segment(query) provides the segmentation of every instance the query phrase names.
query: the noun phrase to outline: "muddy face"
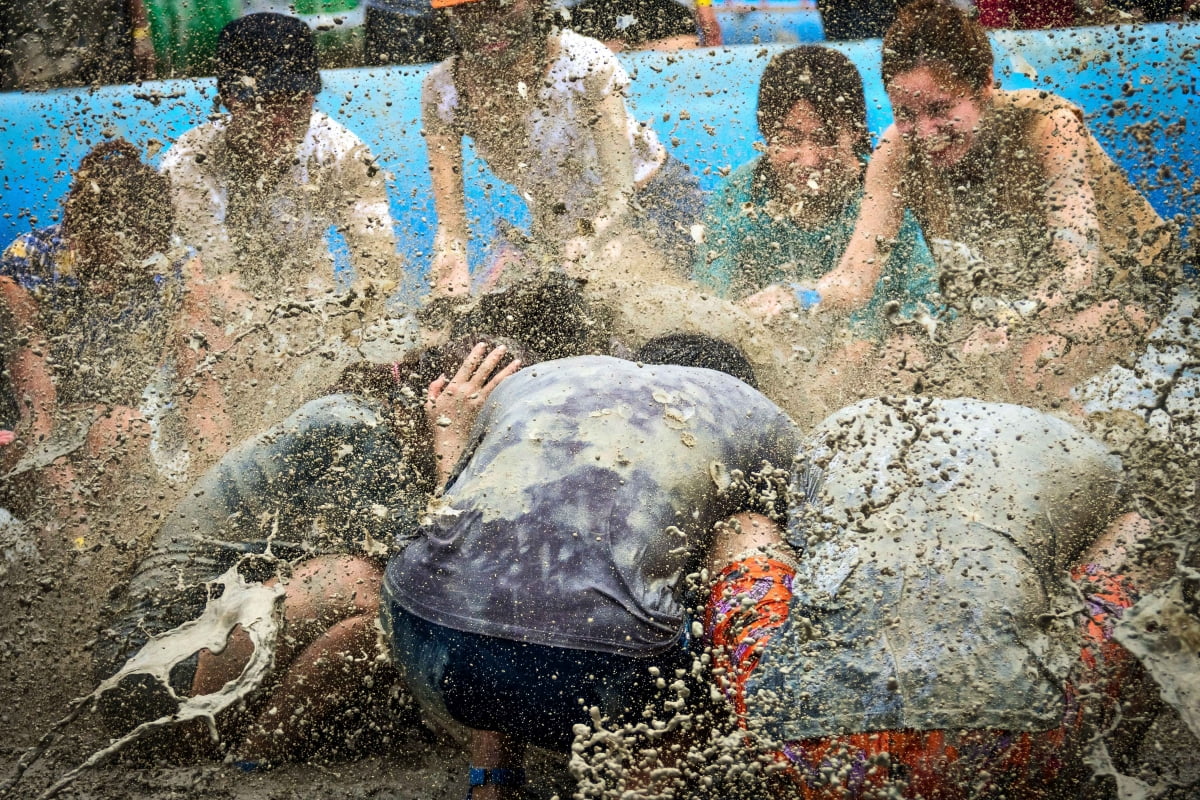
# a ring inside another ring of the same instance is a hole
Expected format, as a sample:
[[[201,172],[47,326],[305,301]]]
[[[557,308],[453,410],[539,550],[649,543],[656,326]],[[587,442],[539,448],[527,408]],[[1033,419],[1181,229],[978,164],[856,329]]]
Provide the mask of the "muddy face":
[[[271,95],[246,101],[230,99],[226,103],[230,113],[226,136],[229,147],[249,171],[281,160],[297,147],[307,132],[315,98],[310,92],[296,95]]]
[[[537,33],[535,6],[530,0],[482,0],[481,2],[467,3],[450,10],[451,27],[461,53],[467,58],[488,60],[491,64],[504,64],[513,61],[525,52]]]
[[[990,100],[991,86],[975,90],[966,82],[951,75],[944,68],[937,66],[922,66],[896,76],[886,88],[893,111],[896,126],[901,135],[918,148],[937,166],[950,167],[959,163],[971,150]]]
[[[800,101],[795,104],[774,136],[768,141],[766,156],[776,183],[790,195],[818,200],[830,200],[842,197],[858,178],[861,173],[861,165],[855,150],[855,134],[849,127],[821,119],[808,101]]]

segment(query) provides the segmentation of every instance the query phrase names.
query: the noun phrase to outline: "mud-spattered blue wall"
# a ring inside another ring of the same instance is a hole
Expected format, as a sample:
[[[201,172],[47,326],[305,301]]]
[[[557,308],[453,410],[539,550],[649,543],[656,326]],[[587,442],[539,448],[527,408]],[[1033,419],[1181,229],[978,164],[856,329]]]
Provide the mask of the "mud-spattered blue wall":
[[[1196,176],[1200,163],[1200,25],[1159,24],[1040,32],[1004,32],[993,35],[998,78],[1006,87],[1043,87],[1082,105],[1094,132],[1164,216],[1184,215],[1187,226],[1200,208]],[[89,147],[106,135],[121,135],[147,149],[154,161],[176,136],[213,113],[214,82],[202,80],[47,92],[0,94],[0,246],[21,232],[53,221],[72,170]],[[754,110],[758,79],[770,56],[785,46],[746,46],[672,54],[640,53],[620,57],[635,79],[629,102],[638,117],[651,122],[672,151],[698,172],[706,189],[716,184],[725,170],[752,158],[755,140]],[[391,203],[400,245],[414,275],[425,271],[434,222],[418,108],[419,87],[425,68],[328,70],[318,105],[364,138],[393,176]],[[500,214],[522,225],[527,217],[519,200],[475,161],[467,162],[468,205],[481,243],[488,239]],[[857,63],[865,78],[870,128],[877,134],[891,119],[879,77],[879,41],[835,45]]]

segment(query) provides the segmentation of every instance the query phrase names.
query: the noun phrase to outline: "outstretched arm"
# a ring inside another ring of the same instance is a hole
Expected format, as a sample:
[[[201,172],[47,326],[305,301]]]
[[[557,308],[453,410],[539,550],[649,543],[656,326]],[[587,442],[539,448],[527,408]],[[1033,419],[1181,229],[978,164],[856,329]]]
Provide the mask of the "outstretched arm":
[[[398,286],[401,270],[389,206],[385,172],[365,145],[355,146],[342,163],[343,216],[339,223],[349,249],[355,276],[355,290],[367,301],[370,312],[381,309],[383,301]]]
[[[602,181],[597,213],[590,222],[590,235],[601,236],[628,213],[634,189],[632,155],[628,129],[628,114],[623,93],[615,91],[604,96],[599,102],[592,126]],[[587,234],[570,239],[564,246],[564,255],[567,260],[575,260],[588,251]]]
[[[816,289],[821,297],[821,308],[848,312],[861,307],[870,300],[888,257],[890,248],[885,244],[895,238],[901,227],[904,209],[899,193],[906,148],[893,125],[885,132],[868,165],[860,214],[849,244],[838,265],[817,282]]]
[[[463,163],[461,138],[451,133],[427,133],[426,142],[437,221],[431,272],[431,293],[435,296],[464,296],[468,293],[470,280],[467,259],[467,247],[469,232],[466,215],[462,173]]]
[[[1041,161],[1046,178],[1046,195],[1044,201],[1047,228],[1050,232],[1052,251],[1064,268],[1061,273],[1048,276],[1038,288],[1038,297],[1043,309],[1052,308],[1070,300],[1073,296],[1090,288],[1096,280],[1099,251],[1099,224],[1095,198],[1088,173],[1087,161],[1088,135],[1080,119],[1071,110],[1063,108],[1047,115],[1034,130],[1032,143]]]
[[[36,304],[27,291],[10,278],[0,276],[0,321],[14,339],[6,349],[6,366],[19,407],[20,428],[28,443],[36,442],[50,433],[56,401],[56,392],[45,354],[50,351],[47,343],[36,325]]]
[[[497,386],[521,367],[520,360],[514,359],[501,369],[496,370],[508,352],[504,344],[489,350],[485,342],[476,345],[461,365],[452,379],[442,375],[429,385],[425,409],[432,435],[439,487],[444,487],[456,465],[464,453],[476,419],[484,403]]]

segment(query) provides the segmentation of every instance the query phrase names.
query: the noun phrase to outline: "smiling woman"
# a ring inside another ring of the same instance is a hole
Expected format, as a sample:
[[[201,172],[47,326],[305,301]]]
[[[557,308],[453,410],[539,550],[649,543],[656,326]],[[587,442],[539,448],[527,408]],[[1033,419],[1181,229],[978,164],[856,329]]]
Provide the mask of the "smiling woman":
[[[1126,350],[1126,341],[1151,327],[1168,299],[1177,271],[1172,230],[1133,188],[1088,130],[1077,107],[1048,92],[1004,90],[994,87],[992,51],[979,23],[935,0],[918,0],[902,10],[884,40],[882,74],[896,122],[883,133],[868,170],[863,206],[852,241],[837,268],[817,285],[827,307],[852,309],[863,305],[879,273],[879,256],[899,226],[904,207],[913,210],[941,270],[940,285],[947,304],[962,312],[961,353],[972,357],[1008,353],[1015,384],[1062,399],[1071,384]]]
[[[779,53],[768,63],[759,88],[757,117],[766,154],[740,167],[715,194],[705,213],[704,240],[692,276],[704,287],[739,301],[752,313],[765,319],[795,309],[809,309],[815,299],[811,284],[831,268],[847,248],[861,201],[865,160],[870,147],[862,80],[855,65],[839,51],[809,45]],[[883,330],[885,304],[897,300],[906,314],[919,313],[923,299],[935,290],[932,263],[915,221],[909,217],[896,236],[896,244],[876,281],[869,301],[850,318],[859,336],[872,336]]]

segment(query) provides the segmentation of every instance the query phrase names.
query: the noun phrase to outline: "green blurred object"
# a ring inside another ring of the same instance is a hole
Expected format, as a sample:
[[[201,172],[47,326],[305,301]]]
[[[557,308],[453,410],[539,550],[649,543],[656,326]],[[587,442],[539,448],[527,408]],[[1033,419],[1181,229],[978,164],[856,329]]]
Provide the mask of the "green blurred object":
[[[159,78],[182,77],[212,74],[217,38],[222,28],[242,13],[242,0],[145,0],[151,27],[151,35],[157,60]]]
[[[324,14],[331,14],[353,10],[359,5],[358,0],[295,0],[291,5],[296,15],[300,16]]]

